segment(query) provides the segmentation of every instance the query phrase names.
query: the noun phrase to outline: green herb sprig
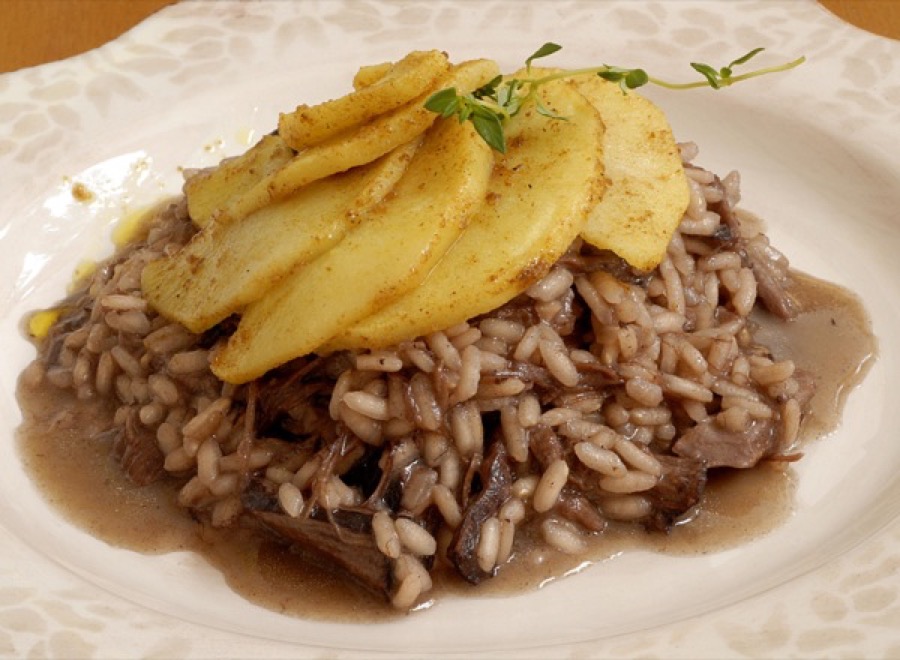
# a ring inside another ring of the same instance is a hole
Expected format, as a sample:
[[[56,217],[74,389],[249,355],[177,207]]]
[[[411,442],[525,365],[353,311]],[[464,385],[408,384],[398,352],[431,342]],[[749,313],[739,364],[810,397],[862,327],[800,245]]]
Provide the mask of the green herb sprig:
[[[426,108],[446,118],[456,116],[460,123],[471,120],[477,133],[496,151],[505,153],[506,143],[503,125],[510,118],[519,113],[526,104],[533,102],[538,113],[554,119],[565,119],[540,103],[537,92],[540,87],[555,80],[586,75],[596,75],[608,81],[618,83],[624,93],[649,84],[675,90],[709,87],[717,90],[751,78],[792,69],[805,62],[805,56],[783,64],[758,69],[736,75],[733,69],[746,63],[765,49],[756,48],[718,69],[703,63],[691,63],[691,67],[702,76],[703,80],[680,83],[670,82],[650,76],[644,69],[605,65],[587,68],[564,70],[540,77],[508,78],[497,76],[486,84],[470,93],[460,94],[456,88],[445,88],[431,95],[424,104]],[[548,41],[525,60],[526,74],[530,75],[533,61],[560,51],[562,46]]]

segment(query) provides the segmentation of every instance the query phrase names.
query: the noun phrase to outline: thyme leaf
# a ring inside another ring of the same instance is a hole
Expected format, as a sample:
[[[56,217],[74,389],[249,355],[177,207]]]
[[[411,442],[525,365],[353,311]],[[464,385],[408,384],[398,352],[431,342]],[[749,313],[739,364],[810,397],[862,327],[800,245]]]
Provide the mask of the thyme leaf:
[[[587,75],[596,75],[608,81],[618,83],[624,93],[651,84],[673,90],[709,87],[717,90],[748,79],[795,68],[805,61],[805,56],[779,65],[754,70],[738,75],[734,75],[735,68],[745,64],[765,49],[758,47],[717,69],[709,64],[692,62],[690,66],[701,76],[703,80],[688,82],[671,82],[652,77],[643,69],[604,65],[595,67],[562,71],[535,78],[531,77],[532,63],[536,60],[554,54],[563,48],[557,44],[548,41],[525,59],[527,78],[505,78],[499,75],[471,93],[461,94],[454,88],[446,88],[432,94],[425,102],[425,108],[445,118],[456,116],[460,122],[471,121],[477,133],[496,151],[505,153],[506,143],[503,126],[505,121],[514,116],[529,102],[534,102],[537,112],[552,119],[565,120],[562,116],[540,103],[536,93],[541,86],[555,80]]]
[[[546,42],[530,56],[525,61],[527,71],[530,73],[531,63],[535,60],[552,54],[562,49],[562,46],[551,42]]]

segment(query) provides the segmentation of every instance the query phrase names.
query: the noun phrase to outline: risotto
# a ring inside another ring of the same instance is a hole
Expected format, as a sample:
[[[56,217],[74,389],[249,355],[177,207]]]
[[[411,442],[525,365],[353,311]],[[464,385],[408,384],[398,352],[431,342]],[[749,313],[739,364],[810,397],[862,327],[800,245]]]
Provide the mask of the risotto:
[[[655,269],[637,269],[616,254],[577,237],[537,280],[501,306],[448,327],[387,346],[316,352],[294,358],[245,383],[224,382],[213,371],[212,357],[237,330],[236,314],[196,333],[159,313],[141,287],[145,266],[182,251],[200,231],[183,197],[149,215],[140,233],[54,308],[52,328],[37,342],[38,356],[22,375],[19,394],[26,420],[21,439],[28,464],[45,486],[69,478],[40,468],[51,438],[88,447],[96,463],[111,455],[129,482],[115,492],[145,491],[162,502],[173,491],[180,528],[213,544],[236,539],[254,549],[249,564],[264,564],[263,555],[299,556],[346,578],[348,583],[403,612],[431,601],[436,575],[476,586],[531,560],[536,552],[583,560],[610,530],[641,529],[663,537],[703,512],[707,483],[719,473],[785,465],[800,458],[802,436],[821,434],[834,424],[848,386],[861,377],[875,350],[866,315],[852,294],[796,273],[767,237],[760,220],[739,208],[739,176],[733,172],[723,178],[695,164],[697,147],[682,143],[680,157],[690,193],[687,208]],[[843,346],[844,363],[821,364],[821,346]],[[819,339],[812,357],[802,351],[813,334]]]

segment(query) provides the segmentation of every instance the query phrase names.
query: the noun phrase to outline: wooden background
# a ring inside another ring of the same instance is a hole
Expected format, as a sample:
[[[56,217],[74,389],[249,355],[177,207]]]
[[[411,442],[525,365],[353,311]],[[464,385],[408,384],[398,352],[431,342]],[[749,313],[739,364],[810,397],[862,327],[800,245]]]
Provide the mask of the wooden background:
[[[104,44],[166,5],[173,4],[174,0],[0,0],[0,21],[3,37],[0,41],[0,73],[68,57]],[[842,18],[862,28],[878,34],[900,39],[900,0],[819,0],[823,5]]]

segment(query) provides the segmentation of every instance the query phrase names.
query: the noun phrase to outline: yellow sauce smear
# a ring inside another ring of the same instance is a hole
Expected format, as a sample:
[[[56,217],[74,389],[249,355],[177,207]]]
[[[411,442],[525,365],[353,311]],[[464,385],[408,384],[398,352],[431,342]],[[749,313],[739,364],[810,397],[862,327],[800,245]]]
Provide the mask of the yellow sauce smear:
[[[112,241],[118,249],[129,243],[134,241],[143,226],[148,213],[146,209],[129,212],[114,226],[112,233]]]
[[[42,339],[47,336],[50,329],[62,313],[62,309],[51,309],[37,312],[28,318],[28,331],[31,336],[36,339]]]

